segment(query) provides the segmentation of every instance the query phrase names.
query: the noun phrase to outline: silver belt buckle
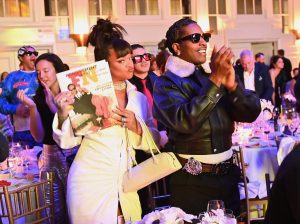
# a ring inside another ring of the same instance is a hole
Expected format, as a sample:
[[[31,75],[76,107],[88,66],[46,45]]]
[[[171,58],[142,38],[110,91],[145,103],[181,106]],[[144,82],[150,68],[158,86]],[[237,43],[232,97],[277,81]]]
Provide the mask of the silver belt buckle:
[[[202,173],[202,165],[200,161],[196,160],[192,157],[190,157],[187,161],[183,168],[182,169],[189,173],[193,175],[198,175]]]

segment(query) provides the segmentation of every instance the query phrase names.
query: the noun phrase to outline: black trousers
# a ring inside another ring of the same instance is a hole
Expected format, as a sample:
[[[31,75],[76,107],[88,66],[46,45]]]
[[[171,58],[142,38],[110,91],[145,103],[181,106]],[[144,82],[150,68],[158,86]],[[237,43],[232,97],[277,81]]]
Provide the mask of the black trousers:
[[[231,209],[236,217],[240,212],[240,198],[239,194],[238,183],[240,179],[240,169],[236,165],[232,165],[228,170],[228,174],[212,174],[208,173],[195,176],[188,173],[183,170],[180,170],[171,175],[170,180],[171,206],[178,207],[182,209],[187,213],[197,215],[202,212],[207,212],[207,205],[208,201],[216,199],[224,201],[226,209]]]

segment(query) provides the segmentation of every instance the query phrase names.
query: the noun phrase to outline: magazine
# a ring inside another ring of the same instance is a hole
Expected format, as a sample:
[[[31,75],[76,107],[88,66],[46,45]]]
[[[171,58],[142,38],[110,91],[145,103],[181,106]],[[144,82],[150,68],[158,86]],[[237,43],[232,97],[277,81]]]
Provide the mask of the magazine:
[[[70,91],[74,96],[75,102],[71,104],[72,108],[69,113],[72,127],[75,135],[84,135],[93,133],[105,128],[112,126],[111,118],[112,110],[117,104],[117,100],[108,64],[105,60],[104,60],[62,72],[57,74],[57,78],[61,91]]]

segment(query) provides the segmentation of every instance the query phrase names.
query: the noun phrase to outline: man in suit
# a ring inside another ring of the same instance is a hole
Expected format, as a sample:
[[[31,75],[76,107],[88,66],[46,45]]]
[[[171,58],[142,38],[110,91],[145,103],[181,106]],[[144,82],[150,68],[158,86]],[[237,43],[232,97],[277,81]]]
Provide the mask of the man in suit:
[[[255,62],[258,63],[265,65],[268,69],[269,67],[269,66],[265,64],[265,57],[264,53],[260,52],[256,54],[255,55]]]
[[[260,63],[255,63],[254,58],[252,51],[248,50],[243,50],[240,54],[240,65],[235,66],[235,72],[236,74],[244,85],[246,89],[249,89],[255,91],[259,97],[259,98],[264,99],[271,101],[272,100],[272,96],[273,90],[271,78],[268,70],[266,66]]]
[[[145,48],[142,45],[138,44],[134,44],[132,45],[131,45],[133,53],[133,57],[132,55],[134,66],[134,72],[133,77],[129,80],[132,84],[136,86],[138,91],[143,93],[147,98],[147,100],[149,104],[151,112],[152,112],[153,98],[152,96],[153,88],[154,83],[157,77],[154,73],[150,71],[150,61],[152,56],[151,54],[146,52]]]

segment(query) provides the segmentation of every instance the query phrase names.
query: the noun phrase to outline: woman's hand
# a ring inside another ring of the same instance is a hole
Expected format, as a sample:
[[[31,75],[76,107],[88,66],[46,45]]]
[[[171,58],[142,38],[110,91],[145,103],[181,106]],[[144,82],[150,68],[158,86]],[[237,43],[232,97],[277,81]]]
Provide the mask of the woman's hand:
[[[58,114],[59,121],[62,122],[67,118],[69,111],[73,109],[74,108],[70,105],[74,103],[74,97],[70,91],[65,91],[60,93],[54,98],[54,102],[58,110],[57,112]]]
[[[52,112],[52,113],[56,113],[58,110],[55,104],[54,100],[54,96],[52,92],[48,86],[43,82],[41,80],[41,83],[44,88],[45,99],[47,104],[49,108]]]
[[[32,108],[36,107],[36,105],[32,99],[27,96],[23,90],[18,90],[17,94],[17,98],[23,103],[30,108]]]
[[[116,107],[113,111],[112,119],[114,124],[119,125],[123,127],[127,127],[130,130],[140,135],[142,134],[142,129],[133,112],[125,109],[119,108],[121,107]]]
[[[109,110],[109,98],[106,96],[96,95],[92,95],[91,103],[95,106],[96,110],[95,112],[97,117],[103,116],[105,118],[109,118],[110,115]]]

